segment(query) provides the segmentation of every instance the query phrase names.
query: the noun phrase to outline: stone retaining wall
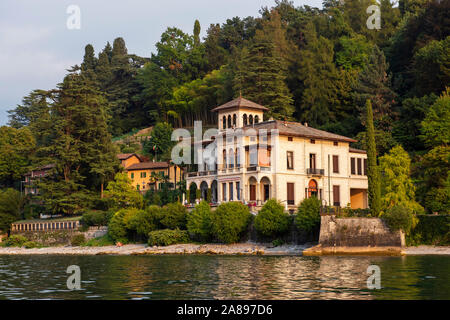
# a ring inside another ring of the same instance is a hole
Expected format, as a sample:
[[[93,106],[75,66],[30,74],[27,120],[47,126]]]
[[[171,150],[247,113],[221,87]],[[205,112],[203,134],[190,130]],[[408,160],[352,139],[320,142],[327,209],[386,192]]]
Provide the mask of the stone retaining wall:
[[[405,247],[405,237],[403,232],[398,231],[394,232],[389,229],[381,219],[377,218],[339,218],[333,216],[321,216],[321,226],[319,240],[319,244],[323,247]]]

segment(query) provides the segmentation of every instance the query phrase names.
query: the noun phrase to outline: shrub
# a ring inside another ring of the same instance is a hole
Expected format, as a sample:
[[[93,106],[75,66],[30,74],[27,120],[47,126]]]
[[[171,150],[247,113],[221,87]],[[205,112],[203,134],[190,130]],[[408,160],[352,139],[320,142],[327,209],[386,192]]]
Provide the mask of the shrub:
[[[28,241],[24,243],[23,246],[24,247],[27,249],[38,248],[42,246],[38,243],[34,241]]]
[[[131,215],[126,222],[126,228],[131,231],[135,233],[139,237],[147,239],[148,233],[156,229],[156,218],[153,213],[154,210],[150,210],[140,210]],[[159,207],[156,207],[158,210],[159,212]]]
[[[194,236],[203,241],[208,241],[211,237],[212,233],[211,228],[212,226],[211,221],[211,217],[212,213],[209,204],[205,201],[201,201],[192,211],[187,213],[187,228],[190,234]]]
[[[417,224],[412,230],[406,239],[407,241],[407,245],[436,245],[445,246],[450,245],[450,215],[419,215]]]
[[[401,205],[397,205],[390,208],[382,214],[381,218],[384,220],[391,230],[401,230],[407,234],[409,234],[411,230],[415,226],[416,222],[412,209]]]
[[[187,210],[181,203],[177,202],[175,203],[171,203],[162,208],[161,214],[161,218],[160,222],[165,228],[170,229],[186,229],[186,218]]]
[[[299,206],[297,211],[297,215],[295,219],[295,223],[298,229],[307,232],[311,232],[317,229],[320,225],[320,208],[321,204],[319,199],[312,197],[304,200]]]
[[[19,235],[12,235],[3,242],[5,247],[22,247],[25,243],[29,241],[26,237]]]
[[[289,215],[284,211],[284,207],[278,201],[274,200],[269,200],[262,208],[258,214],[255,219],[255,228],[261,235],[266,236],[273,236],[284,233],[288,230],[289,226]]]
[[[218,206],[217,210],[212,212],[212,227],[213,235],[220,241],[226,243],[234,243],[239,241],[240,237],[246,229],[251,219],[249,208],[241,203],[235,202],[230,202],[228,203],[224,203]]]
[[[125,219],[128,214],[129,216],[129,210],[127,209],[122,209],[115,213],[108,225],[108,233],[112,239],[116,242],[128,243],[128,233],[127,231]],[[133,210],[137,210],[139,209],[135,209]]]
[[[189,236],[187,231],[183,230],[175,229],[177,230],[171,230],[168,229],[164,230],[153,231],[148,234],[148,246],[166,246],[183,243],[189,243]]]
[[[76,246],[81,246],[86,242],[86,238],[85,238],[84,234],[78,234],[74,236],[73,236],[71,240],[71,246],[78,247]]]
[[[83,225],[92,226],[104,226],[108,224],[108,213],[103,211],[87,211],[89,212],[84,213],[81,221]]]

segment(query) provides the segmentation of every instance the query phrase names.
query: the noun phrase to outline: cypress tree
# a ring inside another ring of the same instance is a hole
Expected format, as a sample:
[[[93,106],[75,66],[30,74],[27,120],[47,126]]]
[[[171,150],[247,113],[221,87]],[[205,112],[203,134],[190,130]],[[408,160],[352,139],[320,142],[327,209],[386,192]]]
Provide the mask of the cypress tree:
[[[377,160],[375,138],[375,133],[373,121],[373,114],[371,101],[367,99],[366,105],[367,121],[366,119],[367,141],[367,148],[368,166],[367,170],[368,176],[368,192],[369,206],[372,212],[372,215],[378,216],[380,212],[381,202],[381,188],[379,170],[378,171]]]
[[[83,62],[81,65],[82,72],[83,71],[90,70],[94,70],[96,66],[97,63],[93,46],[91,44],[87,44],[85,48],[85,52]]]
[[[198,20],[196,20],[194,26],[194,45],[195,47],[199,46],[200,42],[200,36],[201,28],[200,24]]]

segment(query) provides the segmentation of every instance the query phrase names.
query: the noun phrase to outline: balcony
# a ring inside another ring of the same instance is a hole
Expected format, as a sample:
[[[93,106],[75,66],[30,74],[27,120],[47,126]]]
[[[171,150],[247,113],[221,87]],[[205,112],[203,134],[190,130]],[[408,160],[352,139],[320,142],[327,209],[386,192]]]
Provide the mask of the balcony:
[[[319,176],[323,176],[324,174],[324,169],[310,168],[307,169],[307,173],[308,175]]]

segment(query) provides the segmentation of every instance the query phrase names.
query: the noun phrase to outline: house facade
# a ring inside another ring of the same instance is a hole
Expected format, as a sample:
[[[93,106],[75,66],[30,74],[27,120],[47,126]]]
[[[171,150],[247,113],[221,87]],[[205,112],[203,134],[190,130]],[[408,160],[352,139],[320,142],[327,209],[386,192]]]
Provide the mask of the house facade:
[[[216,203],[231,201],[241,201],[259,208],[268,200],[273,198],[282,202],[292,212],[306,198],[314,196],[320,199],[324,205],[358,208],[368,208],[367,191],[368,187],[367,172],[367,156],[365,151],[350,148],[350,143],[357,142],[350,138],[315,129],[300,123],[276,120],[262,121],[266,108],[241,97],[212,110],[218,113],[218,135],[207,141],[203,141],[202,145],[214,144],[215,156],[203,156],[203,163],[199,164],[197,171],[188,173],[186,179],[190,202],[194,202],[199,195],[203,199],[211,198],[211,202]]]
[[[24,195],[39,195],[39,190],[37,187],[37,182],[38,182],[43,178],[47,176],[55,166],[54,164],[48,164],[50,165],[45,165],[37,168],[29,172],[24,175],[24,181],[22,181]]]

